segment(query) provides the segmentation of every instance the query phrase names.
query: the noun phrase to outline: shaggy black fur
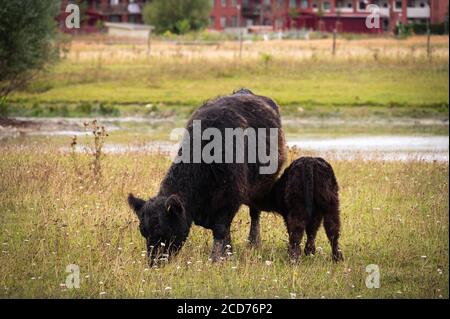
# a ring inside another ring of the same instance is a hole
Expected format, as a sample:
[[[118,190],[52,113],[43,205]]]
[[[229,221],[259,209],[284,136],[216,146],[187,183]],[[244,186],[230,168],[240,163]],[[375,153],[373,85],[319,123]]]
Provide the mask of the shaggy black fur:
[[[211,257],[214,261],[226,256],[227,248],[231,245],[230,226],[235,215],[241,205],[245,204],[249,206],[252,220],[250,235],[250,241],[256,244],[259,240],[259,208],[256,204],[269,194],[286,159],[284,135],[281,126],[278,106],[268,98],[255,95],[249,90],[242,89],[228,96],[221,97],[207,102],[192,115],[186,127],[191,137],[190,143],[192,151],[193,120],[201,120],[202,132],[210,126],[220,130],[224,139],[225,128],[278,128],[278,171],[270,175],[260,175],[259,167],[266,164],[256,163],[233,163],[193,163],[191,153],[191,163],[173,163],[161,184],[159,194],[147,201],[139,200],[130,194],[128,201],[139,217],[141,234],[146,238],[150,262],[153,262],[158,253],[174,254],[179,250],[188,236],[192,222],[213,231],[214,242]],[[210,141],[202,141],[202,150],[205,145]],[[223,157],[226,150],[222,149]],[[269,139],[267,130],[267,144]]]
[[[338,192],[339,188],[331,165],[322,158],[308,157],[301,157],[293,162],[284,172],[277,182],[269,195],[263,202],[259,203],[261,209],[276,212],[283,216],[289,235],[289,255],[294,260],[298,260],[301,254],[300,244],[305,230],[307,235],[307,242],[304,250],[306,255],[315,254],[315,238],[318,230],[323,220],[326,233],[331,245],[333,261],[338,261],[343,259],[338,243],[340,231],[339,198]]]

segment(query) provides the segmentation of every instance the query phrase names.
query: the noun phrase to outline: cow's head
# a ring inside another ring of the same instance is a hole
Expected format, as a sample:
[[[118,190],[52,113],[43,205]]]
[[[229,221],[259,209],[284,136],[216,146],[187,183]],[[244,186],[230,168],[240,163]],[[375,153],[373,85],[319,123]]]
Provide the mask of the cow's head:
[[[162,259],[168,258],[176,254],[182,246],[188,235],[189,231],[189,226],[186,217],[185,209],[183,203],[177,195],[165,196],[157,196],[147,201],[136,198],[131,193],[128,197],[128,202],[130,206],[135,212],[139,219],[140,224],[139,226],[141,234],[146,240],[148,257],[151,266]]]

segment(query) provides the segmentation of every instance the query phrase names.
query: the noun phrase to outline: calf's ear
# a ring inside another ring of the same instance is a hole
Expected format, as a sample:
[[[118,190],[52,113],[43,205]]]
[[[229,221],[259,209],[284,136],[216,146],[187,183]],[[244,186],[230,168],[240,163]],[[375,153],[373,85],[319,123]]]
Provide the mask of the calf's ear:
[[[145,202],[144,200],[134,197],[133,194],[129,194],[128,198],[128,202],[131,208],[137,213],[138,213],[140,209],[144,206]]]
[[[167,214],[172,215],[170,216],[184,217],[184,209],[183,205],[181,201],[177,195],[172,195],[167,198],[167,199],[165,203],[165,206]]]

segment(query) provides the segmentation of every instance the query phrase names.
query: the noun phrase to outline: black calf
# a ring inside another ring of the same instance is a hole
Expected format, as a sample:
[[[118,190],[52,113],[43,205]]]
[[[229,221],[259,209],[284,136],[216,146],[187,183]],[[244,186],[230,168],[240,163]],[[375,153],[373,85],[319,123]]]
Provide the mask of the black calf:
[[[315,245],[315,240],[318,229],[323,221],[325,230],[331,245],[333,261],[338,261],[344,259],[338,245],[340,226],[338,185],[331,165],[321,158],[303,157],[294,161],[284,172],[273,188],[271,194],[259,206],[264,210],[277,212],[283,216],[289,235],[289,254],[292,259],[298,260],[301,254],[300,244],[305,230],[307,235],[307,239],[304,251],[306,255],[314,254],[316,250]]]

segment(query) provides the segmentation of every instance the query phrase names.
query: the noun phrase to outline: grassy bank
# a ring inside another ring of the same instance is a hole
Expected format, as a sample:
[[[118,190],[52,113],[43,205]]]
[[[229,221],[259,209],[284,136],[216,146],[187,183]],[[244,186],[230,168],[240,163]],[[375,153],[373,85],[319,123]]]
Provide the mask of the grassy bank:
[[[323,231],[319,231],[318,244],[324,251],[313,257],[304,258],[298,266],[288,263],[286,248],[287,235],[282,220],[273,214],[264,214],[262,220],[263,246],[257,250],[246,248],[246,240],[249,228],[248,209],[243,207],[234,221],[232,228],[235,254],[231,260],[220,264],[211,264],[207,259],[211,246],[211,232],[195,226],[182,252],[169,264],[159,269],[148,269],[144,252],[145,246],[138,230],[137,220],[125,202],[128,191],[146,197],[154,194],[170,163],[168,159],[155,155],[140,155],[129,153],[105,157],[102,161],[102,176],[98,182],[91,175],[88,155],[76,155],[75,163],[71,155],[58,152],[48,143],[17,145],[4,144],[0,155],[0,237],[2,256],[0,260],[0,297],[111,297],[184,298],[188,297],[337,298],[448,298],[448,224],[448,164],[424,163],[341,161],[332,163],[341,187],[342,217],[342,245],[345,261],[336,265],[331,262],[329,246]],[[379,265],[381,273],[381,288],[369,289],[365,287],[366,267],[369,263]],[[81,285],[79,289],[65,288],[66,268],[70,263],[80,266]]]

